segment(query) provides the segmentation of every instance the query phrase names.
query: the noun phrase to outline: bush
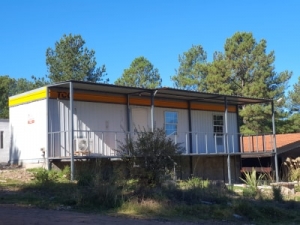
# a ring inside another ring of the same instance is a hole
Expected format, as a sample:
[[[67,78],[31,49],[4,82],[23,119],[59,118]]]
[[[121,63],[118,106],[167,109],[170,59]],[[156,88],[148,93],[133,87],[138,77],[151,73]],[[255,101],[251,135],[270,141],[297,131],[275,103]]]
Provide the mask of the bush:
[[[107,169],[105,163],[100,160],[97,160],[93,167],[89,167],[81,168],[76,177],[77,181],[77,191],[76,196],[77,200],[77,204],[81,206],[96,206],[105,209],[119,207],[124,200],[123,189],[126,184],[124,179],[121,174],[116,171],[110,171],[109,177],[106,173]]]
[[[298,181],[299,184],[300,180],[300,157],[296,158],[297,159],[292,159],[288,157],[284,163],[284,165],[287,170],[288,175],[288,179],[291,181]]]
[[[134,179],[138,179],[138,184],[140,188],[140,192],[144,194],[150,189],[158,187],[161,187],[162,183],[166,180],[166,175],[170,174],[176,163],[171,157],[178,155],[182,150],[179,143],[175,144],[173,140],[167,137],[164,130],[159,128],[152,131],[146,131],[145,129],[136,133],[137,137],[129,137],[125,139],[124,143],[120,142],[119,146],[123,161],[127,163],[130,176]]]
[[[51,170],[47,170],[43,168],[36,168],[32,169],[28,169],[33,173],[35,179],[34,179],[36,183],[42,185],[46,185],[50,183],[56,182],[58,180],[58,176],[56,171]]]

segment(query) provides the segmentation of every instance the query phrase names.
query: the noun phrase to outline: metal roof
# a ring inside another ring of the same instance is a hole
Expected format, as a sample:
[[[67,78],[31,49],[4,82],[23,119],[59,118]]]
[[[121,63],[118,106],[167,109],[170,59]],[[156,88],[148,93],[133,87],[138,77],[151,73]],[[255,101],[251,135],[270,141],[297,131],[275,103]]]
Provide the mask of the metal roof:
[[[173,99],[197,102],[218,103],[225,104],[225,97],[228,105],[243,105],[250,104],[269,103],[273,101],[272,99],[255,98],[238,96],[217,94],[201,92],[185,90],[178,89],[166,87],[153,89],[141,88],[121,86],[109,84],[95,83],[69,80],[64,82],[58,83],[51,85],[47,85],[50,89],[54,88],[63,89],[69,89],[70,82],[72,82],[74,90],[88,91],[106,93],[110,93],[128,95],[137,95],[141,96],[150,97],[152,93],[155,93],[155,98]]]

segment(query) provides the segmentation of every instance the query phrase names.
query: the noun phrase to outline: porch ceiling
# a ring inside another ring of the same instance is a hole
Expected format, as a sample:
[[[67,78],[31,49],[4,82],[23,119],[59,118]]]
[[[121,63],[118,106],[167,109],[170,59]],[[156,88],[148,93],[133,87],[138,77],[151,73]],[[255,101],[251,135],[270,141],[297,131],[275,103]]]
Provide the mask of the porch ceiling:
[[[184,100],[194,102],[203,102],[225,104],[225,97],[227,100],[227,105],[243,105],[250,104],[271,103],[272,99],[253,98],[247,97],[227,95],[222,95],[218,94],[208,93],[193,91],[183,90],[172,88],[163,88],[151,89],[131,87],[120,86],[108,84],[103,84],[87,82],[77,81],[67,81],[47,86],[50,88],[69,89],[69,83],[72,82],[74,90],[89,91],[95,92],[110,93],[128,95],[136,95],[148,97],[151,97],[151,93],[155,93],[155,98],[158,98]]]

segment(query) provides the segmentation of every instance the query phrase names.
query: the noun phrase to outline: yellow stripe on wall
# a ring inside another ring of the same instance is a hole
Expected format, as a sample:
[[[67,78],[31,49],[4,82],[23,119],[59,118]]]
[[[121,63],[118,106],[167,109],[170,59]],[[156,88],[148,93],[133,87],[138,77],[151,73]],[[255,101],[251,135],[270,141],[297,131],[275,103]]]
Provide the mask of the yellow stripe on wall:
[[[26,92],[22,94],[10,97],[9,100],[9,107],[10,107],[26,103],[39,100],[44,99],[47,97],[47,87],[43,87],[29,92]]]

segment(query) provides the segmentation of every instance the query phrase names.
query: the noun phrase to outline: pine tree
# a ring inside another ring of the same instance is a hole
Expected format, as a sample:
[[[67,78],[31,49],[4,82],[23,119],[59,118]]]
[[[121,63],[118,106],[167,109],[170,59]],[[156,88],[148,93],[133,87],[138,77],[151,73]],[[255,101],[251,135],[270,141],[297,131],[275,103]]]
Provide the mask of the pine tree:
[[[115,81],[116,86],[117,85],[134,87],[149,88],[154,88],[161,87],[161,80],[159,72],[145,57],[139,57],[135,59],[134,59],[129,68],[124,70],[123,75]]]
[[[110,80],[102,78],[106,75],[106,69],[104,64],[102,67],[96,68],[95,50],[89,50],[84,46],[85,42],[80,35],[63,35],[59,42],[55,42],[55,49],[48,48],[46,52],[46,63],[49,72],[48,77],[52,83],[69,80],[73,80],[95,82],[102,82],[106,83]]]

